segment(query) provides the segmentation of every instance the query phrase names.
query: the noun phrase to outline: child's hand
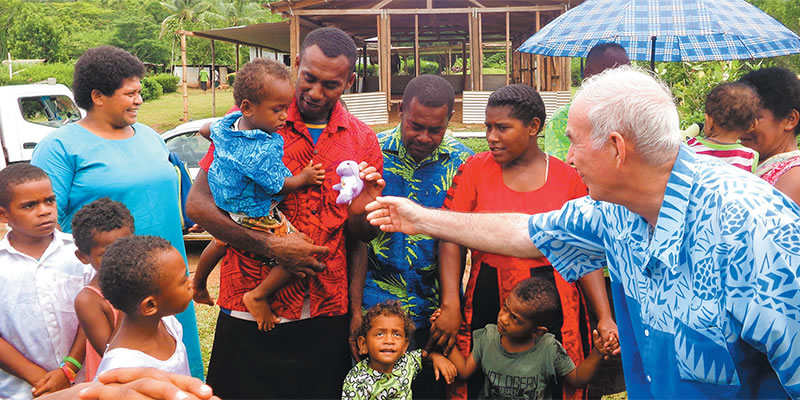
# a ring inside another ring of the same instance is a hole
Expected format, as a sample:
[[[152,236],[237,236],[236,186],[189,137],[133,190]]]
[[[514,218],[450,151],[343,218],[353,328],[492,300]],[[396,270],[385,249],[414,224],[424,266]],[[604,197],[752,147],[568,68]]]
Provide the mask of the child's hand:
[[[64,372],[59,368],[48,372],[33,385],[32,391],[33,397],[38,397],[45,394],[55,392],[70,387],[71,385]]]
[[[441,314],[441,308],[437,308],[432,314],[430,318],[430,322],[433,323],[438,319]]]
[[[210,295],[208,291],[205,283],[194,282],[194,293],[193,298],[196,303],[206,304],[210,306],[214,306],[215,302]]]
[[[322,167],[322,164],[313,164],[313,160],[310,160],[308,164],[300,173],[300,174],[305,185],[321,185],[325,178],[325,171]]]
[[[595,349],[603,355],[605,360],[614,355],[619,354],[619,343],[616,334],[610,334],[608,340],[604,341],[597,330],[594,330],[592,334],[593,336],[593,342]]]
[[[439,380],[440,376],[444,378],[445,382],[449,384],[453,383],[454,380],[458,373],[458,372],[454,364],[448,359],[441,354],[437,353],[431,353],[430,356],[433,366],[436,380]]]

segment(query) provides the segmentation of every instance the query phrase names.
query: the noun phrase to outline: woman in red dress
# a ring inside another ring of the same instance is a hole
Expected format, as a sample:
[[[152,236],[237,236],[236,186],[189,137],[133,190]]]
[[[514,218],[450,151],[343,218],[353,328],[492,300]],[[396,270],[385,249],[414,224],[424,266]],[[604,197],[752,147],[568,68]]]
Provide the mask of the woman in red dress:
[[[460,212],[515,212],[531,214],[560,209],[566,201],[588,195],[587,188],[574,168],[554,157],[548,156],[538,147],[537,138],[545,118],[545,109],[540,95],[530,86],[517,84],[500,88],[491,95],[486,110],[486,137],[491,151],[477,154],[467,160],[458,171],[448,192],[443,207]],[[546,258],[522,259],[472,250],[471,268],[462,306],[464,320],[458,336],[457,347],[467,356],[471,346],[471,332],[496,321],[503,300],[517,283],[531,276],[542,276],[554,283],[560,295],[563,318],[559,326],[547,327],[558,339],[577,366],[590,352],[591,335],[583,288],[585,289],[601,321],[600,332],[616,331],[607,299],[602,271],[596,271],[581,279],[582,287],[575,283],[568,283],[555,271]],[[450,280],[459,278],[465,264],[466,249],[454,243],[440,242],[440,267],[443,274],[448,274]],[[476,398],[483,384],[484,376],[468,380],[469,398]],[[564,398],[578,399],[585,397],[584,390],[565,387],[560,391]],[[464,389],[454,389],[453,397],[464,397]]]

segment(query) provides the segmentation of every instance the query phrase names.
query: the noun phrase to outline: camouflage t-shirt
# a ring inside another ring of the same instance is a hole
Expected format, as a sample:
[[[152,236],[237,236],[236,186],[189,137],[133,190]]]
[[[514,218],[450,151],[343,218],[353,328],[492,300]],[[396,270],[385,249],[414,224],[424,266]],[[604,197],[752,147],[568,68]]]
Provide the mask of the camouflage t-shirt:
[[[342,392],[342,400],[380,400],[387,399],[412,400],[412,393],[411,384],[422,367],[422,349],[403,354],[396,362],[391,372],[387,374],[382,373],[373,369],[369,366],[369,359],[362,360],[350,370],[344,381]]]

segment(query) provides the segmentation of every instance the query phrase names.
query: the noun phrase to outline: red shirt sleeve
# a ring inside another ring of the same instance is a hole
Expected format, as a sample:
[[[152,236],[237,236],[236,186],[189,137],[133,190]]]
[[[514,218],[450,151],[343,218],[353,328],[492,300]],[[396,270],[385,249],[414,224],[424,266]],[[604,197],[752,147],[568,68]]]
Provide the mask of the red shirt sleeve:
[[[475,156],[471,156],[461,165],[453,179],[444,201],[442,208],[462,212],[469,212],[474,210],[476,206],[477,192],[476,186],[473,177],[474,165],[477,160]]]
[[[205,171],[208,172],[209,169],[213,161],[214,157],[214,151],[215,147],[213,143],[212,142],[207,153],[199,162],[199,166]]]

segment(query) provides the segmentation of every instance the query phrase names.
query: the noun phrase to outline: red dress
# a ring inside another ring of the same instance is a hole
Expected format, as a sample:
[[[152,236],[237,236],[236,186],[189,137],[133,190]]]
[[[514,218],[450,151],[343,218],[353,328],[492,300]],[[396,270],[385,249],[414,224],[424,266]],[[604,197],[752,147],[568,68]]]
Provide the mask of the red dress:
[[[458,338],[458,347],[466,357],[471,346],[471,332],[496,321],[502,302],[518,282],[535,275],[553,281],[559,293],[564,321],[551,329],[577,366],[590,351],[591,336],[585,302],[580,288],[574,283],[568,283],[555,271],[546,258],[523,259],[473,250],[471,257],[472,264],[463,302],[464,322]],[[454,178],[442,207],[461,212],[517,212],[531,214],[546,212],[560,209],[567,201],[587,195],[588,191],[575,169],[554,157],[550,157],[547,180],[541,188],[528,192],[517,192],[506,186],[503,180],[501,167],[487,151],[473,156],[463,164]],[[564,398],[583,398],[583,391],[565,387],[563,391]],[[464,397],[464,389],[456,389],[455,397]],[[475,393],[471,379],[469,394]]]

